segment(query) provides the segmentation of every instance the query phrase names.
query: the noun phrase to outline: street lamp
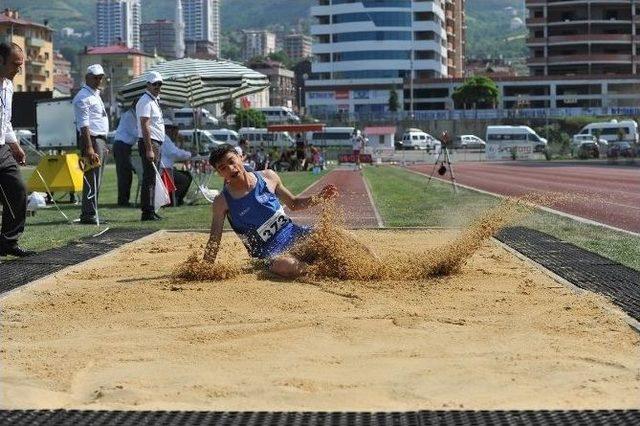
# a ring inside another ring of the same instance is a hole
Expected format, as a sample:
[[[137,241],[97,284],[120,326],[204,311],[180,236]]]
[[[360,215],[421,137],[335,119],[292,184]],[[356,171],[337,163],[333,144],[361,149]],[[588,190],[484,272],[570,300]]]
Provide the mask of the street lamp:
[[[302,95],[303,89],[309,76],[308,76],[307,72],[302,75],[302,84],[298,86],[298,112],[301,116],[306,114],[303,114],[302,99]]]

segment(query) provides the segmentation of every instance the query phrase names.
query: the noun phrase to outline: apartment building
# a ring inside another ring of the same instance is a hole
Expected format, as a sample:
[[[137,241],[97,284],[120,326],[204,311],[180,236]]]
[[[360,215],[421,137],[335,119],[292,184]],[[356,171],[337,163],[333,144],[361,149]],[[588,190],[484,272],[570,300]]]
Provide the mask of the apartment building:
[[[184,37],[188,52],[192,52],[190,56],[199,56],[204,57],[209,55],[218,58],[220,55],[220,0],[176,0],[182,2],[182,7],[184,22]]]
[[[54,50],[53,55],[53,65],[54,63],[53,74],[54,88],[58,95],[63,96],[69,96],[74,88],[75,82],[71,74],[71,62],[66,59],[60,52]]]
[[[167,59],[176,59],[179,53],[178,48],[178,36],[176,22],[169,20],[157,20],[141,24],[141,33],[142,51],[149,53],[155,53]]]
[[[528,12],[526,23],[529,33],[527,42],[530,52],[528,63],[531,75],[538,76],[573,75],[636,74],[638,70],[638,44],[640,40],[637,32],[640,21],[640,2],[633,0],[526,0],[525,4]]]
[[[311,28],[313,39],[312,53],[314,58],[311,76],[306,81],[306,104],[311,114],[323,115],[347,112],[366,113],[387,112],[390,90],[396,90],[401,109],[413,110],[413,97],[410,89],[407,97],[402,89],[404,82],[419,79],[435,79],[463,75],[464,51],[464,0],[399,0],[395,1],[363,0],[320,0],[310,9],[314,22]]]
[[[272,32],[264,30],[243,30],[243,57],[245,61],[247,61],[257,57],[264,57],[276,51],[276,34]]]
[[[98,0],[96,7],[96,46],[107,46],[117,44],[123,44],[128,47],[136,49],[141,49],[140,31],[141,19],[141,9],[140,0]]]
[[[302,60],[311,56],[312,37],[302,34],[295,33],[284,36],[283,49],[289,58],[295,62]]]
[[[269,106],[282,106],[293,107],[296,103],[296,99],[295,76],[294,72],[286,68],[282,63],[266,59],[249,63],[249,67],[267,76],[270,84],[269,89]]]
[[[18,10],[5,9],[0,15],[0,41],[16,44],[21,47],[25,54],[25,64],[20,74],[16,75],[13,82],[16,92],[23,92],[53,91],[54,86],[52,29],[45,25],[21,19]]]

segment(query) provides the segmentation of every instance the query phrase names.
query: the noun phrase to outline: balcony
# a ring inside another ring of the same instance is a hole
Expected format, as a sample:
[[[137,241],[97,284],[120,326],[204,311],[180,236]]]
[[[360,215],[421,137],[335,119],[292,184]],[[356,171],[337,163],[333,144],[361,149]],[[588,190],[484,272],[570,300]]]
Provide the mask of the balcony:
[[[543,38],[529,37],[527,40],[527,44],[532,45],[538,45],[542,44],[555,45],[580,44],[589,43],[630,43],[632,40],[632,36],[628,34],[590,34],[586,35],[567,35],[551,36],[547,38]]]
[[[36,82],[46,82],[46,78],[47,79],[44,75],[38,74],[27,74],[27,80],[30,80]]]
[[[562,64],[566,65],[592,63],[616,63],[629,64],[632,60],[632,55],[622,54],[593,54],[591,55],[585,54],[579,55],[569,55],[529,58],[526,62],[531,65],[558,65]]]
[[[44,47],[45,43],[45,40],[41,38],[35,37],[27,37],[26,42],[27,46],[33,47],[37,47],[39,48]]]
[[[542,26],[546,24],[546,18],[527,18],[526,21],[526,25],[529,26]]]

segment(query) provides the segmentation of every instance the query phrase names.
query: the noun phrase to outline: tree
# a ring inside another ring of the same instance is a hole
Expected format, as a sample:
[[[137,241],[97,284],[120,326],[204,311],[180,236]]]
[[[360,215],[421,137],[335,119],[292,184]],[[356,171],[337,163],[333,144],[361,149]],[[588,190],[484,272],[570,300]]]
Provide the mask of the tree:
[[[456,88],[452,96],[456,108],[469,109],[467,108],[484,109],[494,108],[498,101],[499,91],[497,86],[493,80],[484,76],[473,76],[465,81],[462,86]]]
[[[282,63],[285,67],[290,69],[294,64],[293,63],[293,62],[286,53],[286,52],[282,50],[274,52],[270,53],[269,53],[267,57],[268,59]]]
[[[229,99],[224,102],[222,106],[222,112],[224,117],[228,117],[227,116],[236,114],[236,108],[235,103],[233,99]]]
[[[235,117],[235,123],[237,128],[246,127],[250,127],[263,128],[267,127],[266,118],[263,112],[253,109],[245,109],[238,111]]]
[[[397,91],[392,89],[389,93],[388,105],[389,111],[393,112],[397,112],[399,108],[399,103]]]

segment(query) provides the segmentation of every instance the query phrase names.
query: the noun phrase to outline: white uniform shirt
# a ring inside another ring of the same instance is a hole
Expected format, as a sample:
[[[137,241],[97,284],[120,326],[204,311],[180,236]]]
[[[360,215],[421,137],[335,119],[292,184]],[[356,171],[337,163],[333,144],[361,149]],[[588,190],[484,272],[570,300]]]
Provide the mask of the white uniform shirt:
[[[0,90],[0,100],[1,104],[0,108],[0,145],[4,145],[5,143],[17,143],[17,138],[11,124],[12,112],[12,99],[14,91],[12,81],[3,78]]]
[[[357,135],[359,136],[352,137],[352,146],[354,151],[363,149],[363,138],[361,135]]]
[[[133,109],[129,109],[121,116],[120,121],[115,134],[114,141],[120,141],[128,145],[133,146],[138,140],[138,132],[137,119],[134,113]]]
[[[91,136],[106,136],[109,131],[109,122],[107,113],[103,102],[100,96],[100,91],[93,89],[86,85],[84,85],[73,99],[74,113],[78,132],[84,127],[88,127]]]
[[[160,143],[162,143],[165,139],[164,122],[162,112],[157,98],[152,95],[147,90],[141,97],[137,103],[136,110],[138,133],[138,137],[142,139],[142,128],[139,120],[144,117],[150,118],[149,124],[150,134],[150,138]]]
[[[161,146],[161,167],[169,169],[173,168],[175,161],[183,160],[187,160],[191,158],[191,152],[183,150],[177,147],[174,143],[169,137],[165,135],[164,143]]]

